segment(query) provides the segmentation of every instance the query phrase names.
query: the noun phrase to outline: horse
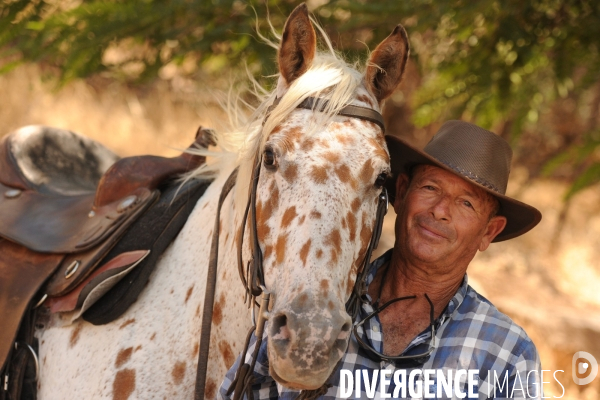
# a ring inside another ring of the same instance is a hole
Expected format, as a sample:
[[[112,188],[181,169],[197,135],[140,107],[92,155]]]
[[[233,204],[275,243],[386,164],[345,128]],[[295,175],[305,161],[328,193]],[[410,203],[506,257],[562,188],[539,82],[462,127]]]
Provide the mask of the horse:
[[[200,342],[199,336],[207,277],[207,266],[214,227],[219,227],[217,281],[204,398],[214,398],[226,372],[242,349],[247,332],[252,325],[238,271],[238,245],[245,261],[253,256],[248,227],[242,228],[250,187],[256,184],[255,201],[256,238],[263,259],[264,287],[272,296],[267,331],[271,374],[287,387],[310,390],[321,387],[345,351],[353,322],[344,309],[367,253],[380,193],[391,166],[382,126],[365,119],[338,113],[349,105],[379,113],[383,100],[395,90],[403,75],[409,52],[407,34],[400,25],[373,50],[363,74],[337,56],[321,27],[326,51],[317,51],[317,35],[305,5],[300,5],[289,15],[277,47],[279,72],[276,89],[264,95],[261,103],[239,128],[214,134],[218,149],[203,152],[214,159],[183,178],[213,180],[199,200],[180,233],[160,258],[145,290],[123,316],[108,324],[95,326],[80,319],[70,321],[69,315],[53,314],[38,322],[35,334],[39,344],[39,400],[72,398],[155,399],[193,397]],[[232,191],[219,205],[221,189],[234,169],[238,171]],[[310,98],[320,99],[311,107],[297,107]],[[252,181],[255,168],[260,174]],[[215,225],[218,207],[222,209]]]

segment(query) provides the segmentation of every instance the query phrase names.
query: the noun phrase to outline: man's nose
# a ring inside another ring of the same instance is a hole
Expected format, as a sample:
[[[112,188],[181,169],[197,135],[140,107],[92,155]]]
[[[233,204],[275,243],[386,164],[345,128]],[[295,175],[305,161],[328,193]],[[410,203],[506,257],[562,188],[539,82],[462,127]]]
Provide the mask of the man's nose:
[[[432,215],[436,220],[449,221],[451,220],[451,214],[450,210],[451,200],[449,195],[442,194],[431,207],[431,211]]]

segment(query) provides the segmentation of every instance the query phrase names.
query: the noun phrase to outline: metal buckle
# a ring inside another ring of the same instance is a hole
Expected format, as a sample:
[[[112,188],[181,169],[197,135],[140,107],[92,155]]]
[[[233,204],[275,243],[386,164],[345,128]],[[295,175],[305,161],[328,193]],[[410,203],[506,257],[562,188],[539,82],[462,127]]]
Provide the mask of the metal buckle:
[[[16,350],[17,349],[19,348],[19,345],[23,346],[27,349],[28,349],[34,360],[35,364],[35,372],[36,370],[35,378],[35,382],[38,382],[39,376],[39,360],[37,355],[32,347],[28,344],[24,342],[15,342],[14,346]],[[8,383],[8,375],[6,375],[5,384],[5,388],[7,387]]]

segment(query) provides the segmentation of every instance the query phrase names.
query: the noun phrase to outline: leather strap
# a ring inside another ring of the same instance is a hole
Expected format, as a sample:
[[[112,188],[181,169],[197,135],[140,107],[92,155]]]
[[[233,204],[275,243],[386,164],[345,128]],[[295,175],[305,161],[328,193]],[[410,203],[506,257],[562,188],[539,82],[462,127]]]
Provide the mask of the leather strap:
[[[218,249],[220,232],[220,214],[223,202],[235,184],[238,170],[237,167],[231,174],[225,183],[222,189],[217,208],[211,246],[211,250],[207,275],[207,283],[205,291],[205,298],[203,308],[203,314],[201,326],[201,333],[199,351],[194,399],[201,400],[205,398],[205,386],[208,360],[214,301],[216,289],[216,284],[218,260]]]
[[[385,133],[385,126],[383,116],[377,111],[373,109],[354,105],[347,105],[336,113],[340,115],[362,119],[375,123],[381,128],[383,133]],[[322,112],[327,108],[329,101],[312,97],[308,97],[298,105],[298,108],[309,109]]]

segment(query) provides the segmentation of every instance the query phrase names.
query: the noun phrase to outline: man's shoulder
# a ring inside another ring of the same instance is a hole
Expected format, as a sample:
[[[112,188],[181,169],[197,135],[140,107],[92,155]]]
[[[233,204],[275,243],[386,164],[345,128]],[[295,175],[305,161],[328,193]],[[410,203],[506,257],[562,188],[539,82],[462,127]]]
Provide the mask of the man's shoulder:
[[[468,286],[464,299],[460,305],[451,316],[448,325],[450,335],[457,334],[462,334],[480,343],[477,347],[487,344],[493,344],[489,350],[498,353],[509,351],[514,356],[535,357],[537,352],[532,341],[523,328],[516,323],[507,315],[502,312],[490,301],[470,286]]]

